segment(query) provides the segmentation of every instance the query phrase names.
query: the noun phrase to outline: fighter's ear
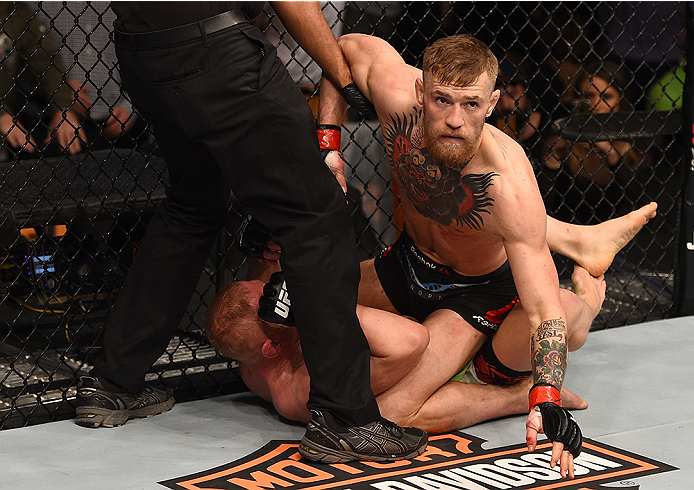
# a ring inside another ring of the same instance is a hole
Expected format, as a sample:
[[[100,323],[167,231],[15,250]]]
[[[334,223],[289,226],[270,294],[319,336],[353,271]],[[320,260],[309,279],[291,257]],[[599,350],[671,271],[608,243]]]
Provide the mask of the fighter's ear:
[[[418,77],[415,81],[415,91],[418,105],[423,107],[424,101],[424,86],[423,79]]]
[[[281,344],[270,339],[266,339],[261,347],[261,351],[264,357],[270,359],[274,358],[278,356],[281,350]]]
[[[499,89],[495,89],[492,93],[490,97],[490,102],[486,115],[487,118],[490,117],[498,102],[500,98],[500,91]]]

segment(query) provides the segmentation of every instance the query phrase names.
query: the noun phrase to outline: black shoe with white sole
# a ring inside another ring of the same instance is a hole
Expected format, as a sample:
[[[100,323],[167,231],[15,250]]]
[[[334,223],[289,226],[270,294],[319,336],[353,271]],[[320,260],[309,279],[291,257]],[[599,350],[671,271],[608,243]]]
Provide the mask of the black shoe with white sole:
[[[174,404],[174,396],[170,389],[162,390],[149,386],[139,395],[134,397],[126,393],[118,393],[107,390],[97,378],[89,376],[83,376],[78,383],[76,399],[77,403],[75,424],[91,428],[102,427],[114,427],[124,425],[129,419],[149,417],[163,413],[171,409]]]
[[[354,461],[370,461],[385,462],[413,458],[425,451],[428,439],[426,431],[411,427],[403,428],[383,418],[362,426],[353,426],[341,427],[328,412],[312,410],[312,420],[308,423],[306,433],[299,446],[299,452],[303,457],[313,461],[328,463],[340,463]]]

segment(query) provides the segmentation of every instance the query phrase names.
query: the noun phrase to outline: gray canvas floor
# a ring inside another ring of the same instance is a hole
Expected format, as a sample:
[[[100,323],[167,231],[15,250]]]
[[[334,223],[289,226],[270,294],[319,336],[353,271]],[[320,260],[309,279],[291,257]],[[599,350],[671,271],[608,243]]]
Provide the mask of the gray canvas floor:
[[[165,488],[159,482],[197,473],[230,463],[254,453],[273,440],[297,443],[305,428],[282,422],[270,408],[249,392],[217,398],[178,404],[170,412],[150,419],[131,421],[121,428],[92,430],[79,427],[69,420],[0,432],[0,490],[82,489],[125,490]],[[686,317],[592,332],[585,347],[570,355],[570,364],[565,385],[591,403],[587,410],[573,412],[587,438],[598,445],[606,445],[639,459],[643,457],[678,468],[652,474],[631,476],[626,472],[606,485],[597,479],[588,479],[578,486],[568,482],[537,481],[535,485],[508,485],[504,488],[595,488],[688,489],[694,487],[694,464],[691,446],[694,439],[694,317]],[[482,449],[491,451],[524,443],[524,417],[518,416],[481,424],[464,430],[464,435],[483,439]],[[178,488],[221,488],[211,483],[196,485],[189,483]],[[336,483],[311,488],[348,488]],[[268,484],[257,489],[281,488],[286,485]],[[372,488],[404,488],[408,486],[386,487],[372,482]],[[425,488],[411,480],[409,487],[413,489]],[[439,489],[470,488],[438,485]],[[506,453],[522,453],[517,447]],[[349,488],[363,488],[350,483]]]

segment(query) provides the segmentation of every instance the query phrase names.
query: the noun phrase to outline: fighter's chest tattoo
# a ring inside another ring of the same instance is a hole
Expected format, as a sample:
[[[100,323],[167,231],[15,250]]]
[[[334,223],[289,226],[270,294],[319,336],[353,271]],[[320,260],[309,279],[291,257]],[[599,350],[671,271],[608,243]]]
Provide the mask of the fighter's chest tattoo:
[[[421,116],[421,110],[410,115],[402,114],[391,115],[391,120],[384,128],[385,145],[393,172],[407,198],[421,214],[446,226],[464,224],[478,230],[484,225],[483,214],[490,214],[489,207],[493,206],[494,199],[488,196],[488,190],[497,174],[493,173],[461,175],[460,171],[452,169],[434,159],[421,145],[423,140],[421,127],[416,123]]]

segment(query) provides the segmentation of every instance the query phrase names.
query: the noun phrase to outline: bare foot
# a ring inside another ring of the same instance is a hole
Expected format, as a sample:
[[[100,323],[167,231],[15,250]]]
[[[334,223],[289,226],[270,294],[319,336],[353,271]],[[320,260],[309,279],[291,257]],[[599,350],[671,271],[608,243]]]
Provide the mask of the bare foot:
[[[562,407],[568,409],[578,409],[582,410],[588,408],[588,404],[585,400],[564,387],[562,387],[561,392]]]
[[[648,221],[656,215],[657,203],[652,202],[624,216],[612,219],[596,225],[582,227],[581,243],[579,252],[580,260],[575,260],[592,275],[597,277],[605,273],[613,261],[615,256],[641,229]]]
[[[575,265],[572,279],[574,292],[579,298],[592,312],[593,318],[598,315],[606,296],[606,284],[604,274],[601,274],[597,277],[592,276],[588,271],[579,265]]]

